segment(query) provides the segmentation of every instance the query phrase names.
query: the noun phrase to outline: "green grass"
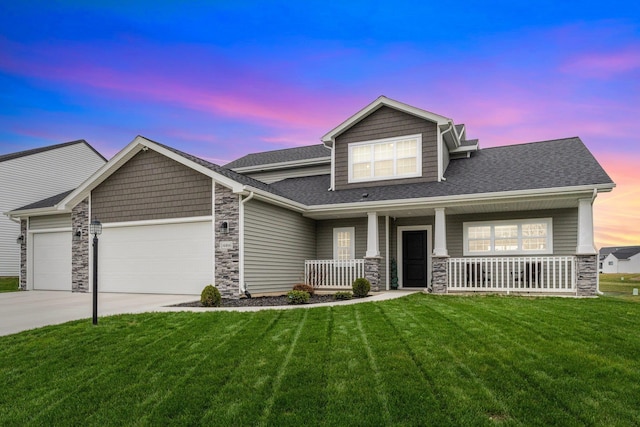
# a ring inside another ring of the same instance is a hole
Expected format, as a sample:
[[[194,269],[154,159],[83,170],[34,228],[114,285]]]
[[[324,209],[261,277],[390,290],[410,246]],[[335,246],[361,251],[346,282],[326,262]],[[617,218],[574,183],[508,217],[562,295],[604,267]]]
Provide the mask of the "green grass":
[[[18,277],[0,277],[0,292],[11,292],[18,291],[19,280]]]
[[[640,294],[640,274],[599,274],[599,287],[601,291],[605,293],[606,296],[610,296],[638,302],[640,302],[640,296],[633,296],[633,289],[639,289]]]
[[[106,317],[95,328],[86,320],[0,337],[0,425],[256,425],[289,426],[312,425],[640,425],[640,304],[609,298],[583,299],[482,296],[433,296],[418,294],[392,301],[306,309],[253,312],[162,313]]]

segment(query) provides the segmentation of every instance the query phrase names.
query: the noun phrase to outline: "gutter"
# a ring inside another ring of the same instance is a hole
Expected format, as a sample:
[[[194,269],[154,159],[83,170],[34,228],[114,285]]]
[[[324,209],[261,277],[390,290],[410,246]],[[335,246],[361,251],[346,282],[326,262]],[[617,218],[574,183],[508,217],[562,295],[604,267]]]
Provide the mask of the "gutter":
[[[240,200],[241,207],[240,212],[241,213],[240,222],[241,226],[239,240],[239,246],[240,266],[240,272],[241,277],[240,284],[240,289],[241,293],[245,294],[250,298],[251,297],[246,288],[246,284],[244,282],[244,207],[245,203],[253,199],[255,195],[255,192],[251,191],[249,195],[245,198]]]

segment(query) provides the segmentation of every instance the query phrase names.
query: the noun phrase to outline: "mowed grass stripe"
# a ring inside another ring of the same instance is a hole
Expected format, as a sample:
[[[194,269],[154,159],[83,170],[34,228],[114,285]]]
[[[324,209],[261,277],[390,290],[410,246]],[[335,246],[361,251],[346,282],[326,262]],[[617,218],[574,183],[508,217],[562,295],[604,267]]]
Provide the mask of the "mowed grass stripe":
[[[280,391],[282,380],[286,372],[302,331],[305,325],[309,311],[307,310],[303,310],[304,315],[300,320],[288,350],[280,366],[277,371],[272,387],[271,393],[265,403],[258,425],[267,425],[266,421],[269,419],[276,397]]]
[[[386,425],[390,423],[391,419],[388,402],[388,398],[384,388],[383,382],[381,378],[381,373],[377,363],[366,333],[363,327],[361,318],[360,309],[363,307],[355,307],[355,315],[356,325],[361,337],[362,341],[375,382],[375,389],[381,407],[382,417],[381,422]],[[369,321],[373,316],[367,316]],[[372,309],[369,305],[367,308]]]
[[[295,348],[283,372],[281,383],[287,386],[278,386],[277,392],[274,392],[269,417],[261,419],[266,425],[287,426],[298,426],[305,425],[311,420],[323,420],[326,413],[327,364],[325,363],[331,351],[331,342],[333,319],[333,307],[307,309],[306,321],[300,331]]]
[[[429,372],[442,409],[441,413],[447,416],[446,424],[461,425],[476,422],[478,418],[488,420],[495,418],[503,420],[508,419],[512,422],[516,422],[517,418],[507,414],[508,406],[488,383],[469,366],[468,353],[468,331],[459,328],[451,318],[452,313],[449,307],[433,301],[421,300],[430,304],[420,304],[419,309],[405,310],[407,323],[413,327],[401,329],[400,323],[396,326],[408,345],[421,361],[420,365],[423,370]],[[395,316],[388,314],[395,321]]]

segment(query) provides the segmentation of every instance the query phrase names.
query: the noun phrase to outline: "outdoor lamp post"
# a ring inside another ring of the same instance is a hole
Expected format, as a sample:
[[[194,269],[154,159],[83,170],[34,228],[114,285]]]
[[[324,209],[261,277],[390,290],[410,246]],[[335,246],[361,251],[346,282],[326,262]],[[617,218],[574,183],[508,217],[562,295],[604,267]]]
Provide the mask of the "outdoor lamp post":
[[[93,303],[93,325],[97,325],[98,321],[97,313],[98,307],[98,238],[97,236],[101,234],[102,230],[102,224],[96,218],[90,223],[89,228],[90,234],[93,234]]]

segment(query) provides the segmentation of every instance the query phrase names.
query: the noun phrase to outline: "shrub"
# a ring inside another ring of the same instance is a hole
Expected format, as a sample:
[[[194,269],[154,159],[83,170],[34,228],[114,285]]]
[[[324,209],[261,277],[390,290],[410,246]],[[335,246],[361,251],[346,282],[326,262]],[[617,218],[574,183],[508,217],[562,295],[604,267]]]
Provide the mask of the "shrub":
[[[357,278],[353,283],[352,287],[353,291],[353,297],[360,298],[365,297],[368,295],[371,286],[369,281],[365,278]]]
[[[299,290],[292,290],[287,293],[287,296],[289,304],[303,304],[308,303],[310,298],[310,294],[308,292]]]
[[[352,299],[353,295],[352,292],[348,291],[339,291],[334,294],[334,298],[337,300],[348,300]]]
[[[293,290],[299,291],[303,291],[309,293],[309,295],[314,295],[315,290],[313,286],[307,284],[301,283],[294,285]]]
[[[221,295],[218,289],[211,285],[207,285],[202,291],[200,300],[202,305],[206,307],[219,307],[221,304]]]

